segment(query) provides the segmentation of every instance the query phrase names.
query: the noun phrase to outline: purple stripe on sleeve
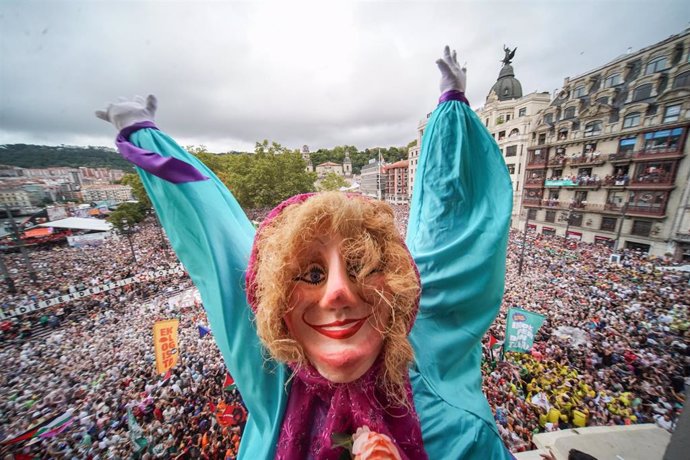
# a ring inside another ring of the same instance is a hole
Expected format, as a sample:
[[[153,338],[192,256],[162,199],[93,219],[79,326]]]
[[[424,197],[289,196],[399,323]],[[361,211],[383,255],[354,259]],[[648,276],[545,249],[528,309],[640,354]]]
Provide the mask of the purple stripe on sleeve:
[[[136,146],[129,141],[129,137],[135,132],[139,130],[148,128],[158,130],[155,124],[149,121],[137,123],[125,128],[120,132],[116,139],[115,143],[119,151],[124,158],[142,169],[160,178],[175,184],[206,180],[209,178],[202,174],[192,165],[176,158],[170,157],[165,157],[157,153],[140,148]]]
[[[453,101],[453,100],[462,102],[468,105],[470,105],[468,101],[463,92],[456,90],[451,90],[443,93],[439,99],[439,104],[449,101]]]

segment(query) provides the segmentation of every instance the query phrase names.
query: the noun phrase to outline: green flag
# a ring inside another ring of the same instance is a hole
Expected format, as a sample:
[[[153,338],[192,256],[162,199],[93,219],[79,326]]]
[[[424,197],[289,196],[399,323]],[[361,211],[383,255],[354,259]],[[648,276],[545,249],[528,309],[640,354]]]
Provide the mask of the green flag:
[[[148,444],[148,440],[143,436],[143,431],[137,422],[132,412],[131,408],[127,408],[127,416],[129,431],[129,437],[131,441],[135,446],[135,452],[145,449]]]
[[[529,352],[532,347],[535,335],[545,320],[545,316],[517,308],[510,308],[508,314],[504,346],[504,351]]]

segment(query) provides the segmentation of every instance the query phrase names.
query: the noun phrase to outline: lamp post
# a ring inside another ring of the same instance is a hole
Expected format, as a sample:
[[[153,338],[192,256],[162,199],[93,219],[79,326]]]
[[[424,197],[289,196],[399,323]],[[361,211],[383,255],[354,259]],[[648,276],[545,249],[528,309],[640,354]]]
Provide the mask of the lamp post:
[[[564,246],[568,247],[567,246],[568,237],[570,225],[572,224],[572,221],[573,217],[578,217],[582,215],[578,213],[574,213],[571,208],[567,214],[567,218],[562,215],[561,220],[562,221],[566,221],[565,237],[564,242]]]
[[[19,248],[26,267],[29,274],[29,277],[32,283],[37,283],[38,279],[36,274],[31,263],[28,253],[22,241],[19,233],[19,229],[8,205],[6,203],[5,208],[6,212],[12,226],[13,238],[16,244]]]
[[[9,294],[16,294],[16,288],[14,282],[10,276],[8,271],[4,262],[4,251],[6,247],[4,245],[0,245],[0,272],[2,275],[3,279],[7,285],[7,290]]]
[[[154,226],[156,227],[159,234],[160,240],[160,248],[162,249],[166,249],[167,245],[165,239],[162,226],[158,217],[157,214],[153,208],[152,208],[147,211],[149,215],[153,216],[154,222]]]
[[[522,275],[523,267],[524,257],[526,246],[526,240],[529,222],[529,210],[527,210],[523,234],[522,244],[519,262],[518,273],[519,277]]]
[[[616,254],[618,251],[619,242],[622,229],[625,219],[627,210],[629,205],[629,201],[626,201],[622,208],[622,214],[620,223],[617,230],[616,237],[614,243],[613,249],[613,253]]]
[[[127,219],[122,219],[121,221],[121,225],[120,229],[121,233],[124,233],[128,241],[132,255],[133,260],[136,264],[137,260],[130,234],[131,234],[131,228]]]

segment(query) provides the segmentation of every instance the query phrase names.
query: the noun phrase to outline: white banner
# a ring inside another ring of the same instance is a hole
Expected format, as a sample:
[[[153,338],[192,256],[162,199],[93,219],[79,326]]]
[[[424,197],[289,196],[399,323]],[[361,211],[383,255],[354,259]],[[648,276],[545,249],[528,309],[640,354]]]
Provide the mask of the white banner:
[[[155,279],[166,277],[171,275],[184,273],[181,265],[171,269],[152,271],[141,273],[133,277],[111,282],[98,286],[91,287],[83,290],[63,295],[31,305],[18,307],[0,312],[0,320],[21,315],[38,310],[89,296],[125,286],[130,284],[143,282]]]

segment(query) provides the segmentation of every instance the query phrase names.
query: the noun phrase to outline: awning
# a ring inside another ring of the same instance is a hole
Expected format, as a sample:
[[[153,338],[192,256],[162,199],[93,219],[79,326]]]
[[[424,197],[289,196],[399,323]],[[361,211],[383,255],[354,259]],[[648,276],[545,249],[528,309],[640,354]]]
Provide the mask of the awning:
[[[52,228],[33,228],[22,233],[22,239],[31,238],[36,238],[48,236],[52,234]]]
[[[38,225],[42,227],[67,228],[78,230],[105,231],[109,231],[114,227],[109,222],[98,219],[85,218],[69,217],[71,218],[62,219]]]

